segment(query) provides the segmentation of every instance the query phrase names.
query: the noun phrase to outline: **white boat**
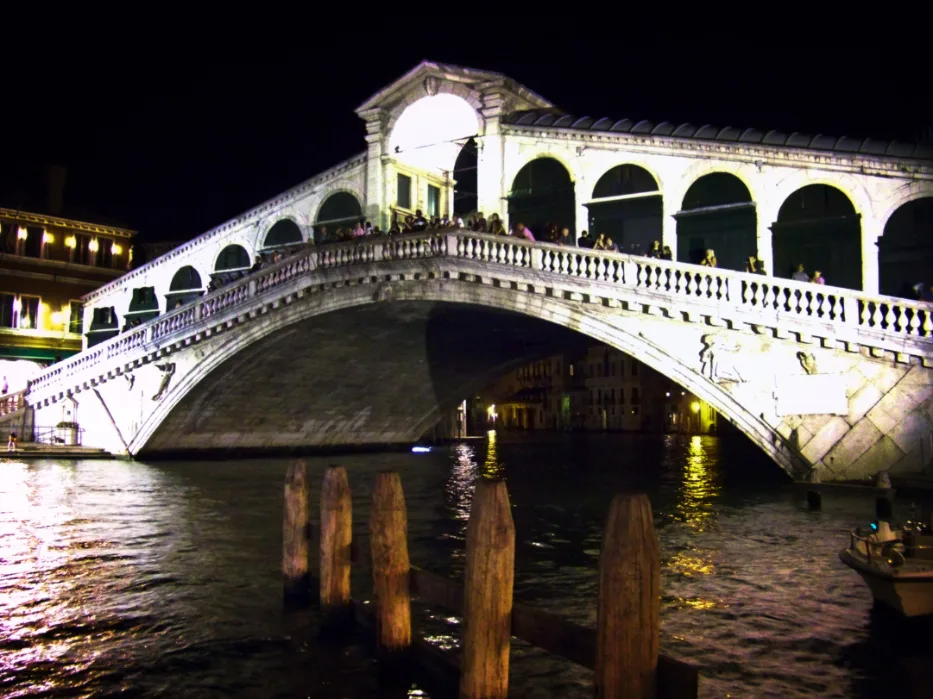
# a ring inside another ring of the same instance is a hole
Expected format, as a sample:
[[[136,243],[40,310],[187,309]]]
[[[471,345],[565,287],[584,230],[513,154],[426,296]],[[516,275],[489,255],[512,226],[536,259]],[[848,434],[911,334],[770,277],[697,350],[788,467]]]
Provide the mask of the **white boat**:
[[[879,521],[871,524],[868,531],[857,529],[851,533],[849,546],[840,553],[841,561],[859,573],[868,586],[875,600],[906,617],[915,617],[933,615],[933,533],[929,528],[917,523],[908,523],[901,527],[892,527],[889,522]]]

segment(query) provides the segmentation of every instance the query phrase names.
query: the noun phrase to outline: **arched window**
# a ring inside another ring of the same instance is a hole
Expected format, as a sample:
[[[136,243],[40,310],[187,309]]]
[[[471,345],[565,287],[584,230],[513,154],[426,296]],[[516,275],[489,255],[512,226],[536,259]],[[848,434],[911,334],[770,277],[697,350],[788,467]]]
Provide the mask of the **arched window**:
[[[201,290],[202,286],[200,275],[194,267],[190,266],[184,266],[175,273],[170,284],[170,292],[180,291]]]
[[[569,172],[558,160],[548,157],[540,157],[529,162],[516,174],[508,200],[509,227],[519,222],[523,223],[529,228],[539,241],[544,239],[545,230],[548,224],[553,224],[559,228],[568,227],[575,233],[575,197],[574,186]]]
[[[696,180],[686,192],[677,218],[677,260],[683,262],[699,263],[704,257],[707,249],[714,249],[720,268],[742,271],[749,256],[757,255],[757,216],[752,196],[745,184],[733,174],[717,172],[708,174]]]
[[[283,219],[276,222],[269,230],[265,236],[263,243],[263,248],[270,248],[296,244],[301,244],[304,240],[301,230],[297,224],[290,219]]]
[[[214,271],[221,272],[235,270],[248,269],[251,265],[249,255],[245,248],[236,244],[232,244],[225,247],[221,252],[216,261]]]
[[[624,164],[612,168],[601,176],[594,187],[592,200],[586,204],[589,213],[588,220],[589,230],[593,238],[604,232],[618,245],[620,252],[644,254],[650,249],[654,241],[662,241],[662,201],[656,180],[646,169],[630,164]]]

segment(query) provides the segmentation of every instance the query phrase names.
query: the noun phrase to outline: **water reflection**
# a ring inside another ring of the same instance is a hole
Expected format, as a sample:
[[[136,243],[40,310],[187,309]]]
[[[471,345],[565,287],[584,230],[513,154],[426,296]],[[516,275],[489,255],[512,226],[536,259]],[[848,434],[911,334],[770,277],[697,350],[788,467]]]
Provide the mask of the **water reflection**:
[[[712,439],[693,435],[689,442],[686,461],[683,471],[683,478],[677,510],[685,524],[698,533],[702,533],[714,514],[713,500],[719,493],[719,488],[714,479],[713,469],[715,464],[716,453],[709,453],[708,447],[712,447]]]
[[[482,474],[484,478],[493,479],[501,477],[504,471],[503,465],[499,462],[497,452],[497,431],[493,429],[487,432],[486,454]]]

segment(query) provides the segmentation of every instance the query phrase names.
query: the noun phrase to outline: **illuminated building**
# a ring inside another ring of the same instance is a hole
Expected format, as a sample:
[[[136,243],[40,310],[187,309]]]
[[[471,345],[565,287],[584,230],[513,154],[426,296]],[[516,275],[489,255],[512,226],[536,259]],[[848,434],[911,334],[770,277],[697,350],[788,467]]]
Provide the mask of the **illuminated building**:
[[[132,261],[131,243],[136,231],[26,211],[0,208],[0,363],[7,364],[3,369],[11,393],[24,388],[27,379],[42,366],[79,352],[91,319],[84,317],[81,296],[125,274]],[[103,330],[109,336],[116,332],[115,324],[112,332]]]

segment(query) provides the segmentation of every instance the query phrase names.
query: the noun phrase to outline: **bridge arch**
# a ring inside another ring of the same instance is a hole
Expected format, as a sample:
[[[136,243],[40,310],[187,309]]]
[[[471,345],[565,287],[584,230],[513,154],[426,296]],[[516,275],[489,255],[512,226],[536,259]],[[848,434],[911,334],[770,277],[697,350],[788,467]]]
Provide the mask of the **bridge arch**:
[[[519,337],[523,336],[521,323],[541,323],[536,328],[584,335],[628,354],[674,380],[730,420],[790,474],[803,469],[772,428],[737,401],[730,393],[687,366],[666,361],[661,337],[657,343],[623,323],[611,323],[611,319],[585,307],[568,306],[558,298],[541,295],[530,299],[518,290],[495,287],[477,287],[466,282],[418,280],[401,283],[382,292],[367,284],[341,288],[341,293],[295,301],[286,310],[266,315],[263,323],[246,324],[205,353],[156,406],[128,446],[131,453],[144,453],[149,445],[172,444],[172,439],[185,432],[184,419],[203,420],[208,403],[217,407],[217,420],[227,420],[230,438],[243,427],[242,416],[221,414],[223,400],[236,400],[222,395],[223,386],[252,397],[242,403],[257,410],[282,398],[280,385],[305,388],[289,392],[296,404],[287,408],[305,416],[331,414],[310,402],[325,393],[303,382],[324,376],[332,385],[335,372],[323,365],[294,363],[289,374],[278,358],[280,352],[293,352],[292,347],[306,347],[343,328],[354,327],[370,333],[370,321],[391,317],[389,323],[399,322],[397,333],[404,333],[427,303],[506,317],[501,328],[512,328]],[[392,423],[390,431],[398,441],[414,441],[437,420],[442,410],[496,376],[555,350],[544,346],[498,355],[483,344],[483,352],[475,353],[477,366],[464,369],[460,380],[440,381],[440,367],[428,367],[434,387],[411,381],[393,388],[392,396],[408,388],[409,405],[421,406],[405,417],[399,413],[397,400],[385,399],[388,405],[370,406],[364,417],[338,416],[330,420],[369,419],[373,414]],[[398,369],[425,364],[385,350],[381,325],[379,356],[398,362]],[[376,385],[366,376],[358,376],[349,389],[368,401]],[[330,359],[335,362],[345,361],[347,347],[336,347]],[[409,338],[405,346],[416,348],[426,345],[422,338]],[[224,431],[223,426],[211,423],[204,429],[214,434]],[[427,390],[428,401],[415,394]],[[448,342],[461,342],[463,338],[451,337]],[[443,383],[444,391],[432,392]]]
[[[749,256],[757,255],[757,217],[756,204],[751,189],[740,175],[728,171],[713,171],[702,175],[691,183],[684,193],[677,215],[677,260],[683,262],[700,263],[708,249],[715,250],[718,266],[727,269],[742,271]]]
[[[900,204],[886,220],[883,234],[878,241],[880,294],[916,299],[913,287],[919,283],[929,286],[933,281],[930,270],[933,270],[933,192],[922,196],[916,196]]]
[[[650,250],[653,242],[662,240],[663,209],[659,177],[643,166],[625,162],[611,168],[601,175],[593,188],[591,201],[584,203],[588,210],[588,227],[594,236],[605,232],[618,246],[620,252],[639,254],[645,254]]]
[[[790,277],[801,262],[809,275],[820,270],[827,284],[857,290],[862,288],[862,241],[861,218],[852,199],[845,192],[834,185],[811,183],[796,190],[783,201],[774,224],[772,241],[775,276]]]
[[[261,244],[257,247],[263,250],[292,245],[300,244],[305,242],[305,235],[302,228],[296,220],[290,216],[277,219],[273,222],[261,236]]]
[[[438,90],[435,94],[426,94],[408,104],[393,118],[388,131],[388,153],[393,159],[437,176],[452,172],[457,158],[463,145],[470,139],[481,135],[483,130],[483,118],[477,107],[462,95],[455,92]]]
[[[212,275],[239,271],[249,269],[252,265],[253,260],[250,253],[244,245],[240,243],[230,243],[220,249],[215,258],[212,267]]]
[[[174,274],[170,282],[166,298],[165,308],[168,311],[177,307],[179,303],[183,305],[203,295],[203,283],[201,274],[194,266],[186,265],[178,269]]]
[[[508,200],[508,223],[510,227],[521,221],[530,229],[539,241],[546,241],[545,231],[547,224],[575,229],[576,198],[573,171],[561,157],[545,152],[528,160],[513,176]]]
[[[424,99],[436,96],[445,95],[457,97],[471,107],[477,119],[480,137],[485,134],[485,119],[482,114],[483,102],[481,94],[460,83],[454,83],[428,78],[409,92],[407,96],[391,109],[384,133],[391,134],[404,113],[412,106]]]
[[[321,237],[326,234],[327,239],[334,239],[337,229],[351,226],[360,221],[363,217],[362,198],[358,193],[346,188],[334,188],[325,193],[314,215],[314,242],[328,242]]]

